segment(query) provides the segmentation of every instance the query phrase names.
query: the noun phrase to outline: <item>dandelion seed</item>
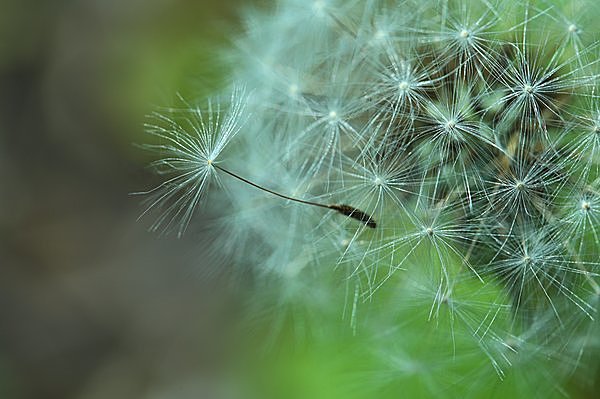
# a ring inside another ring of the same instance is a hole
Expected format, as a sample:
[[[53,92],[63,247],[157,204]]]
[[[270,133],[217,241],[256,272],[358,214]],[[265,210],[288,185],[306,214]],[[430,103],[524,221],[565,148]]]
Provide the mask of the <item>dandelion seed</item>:
[[[337,211],[342,214],[346,215],[363,223],[367,226],[373,229],[377,227],[375,220],[371,216],[366,213],[359,210],[351,206],[343,204],[338,205],[334,204],[328,206],[329,208]]]
[[[374,112],[373,120],[389,119],[393,121],[398,117],[403,115],[414,116],[415,112],[426,100],[426,93],[440,83],[436,76],[442,68],[436,60],[430,63],[425,64],[422,59],[415,54],[412,54],[410,49],[401,54],[393,44],[383,46],[381,56],[375,59],[371,58],[366,61],[372,77],[375,81],[369,84],[367,89],[368,97],[375,99],[372,105]]]
[[[505,68],[497,71],[499,82],[505,86],[505,95],[501,100],[506,106],[505,110],[498,116],[498,120],[504,120],[508,123],[514,123],[514,118],[518,118],[520,130],[524,133],[534,133],[538,131],[542,133],[544,138],[549,141],[547,122],[550,117],[560,120],[562,116],[559,107],[559,98],[570,95],[579,89],[592,87],[596,78],[585,71],[598,62],[598,60],[576,67],[569,67],[576,61],[581,59],[583,52],[564,61],[560,59],[561,54],[557,53],[553,54],[547,62],[541,59],[543,55],[530,49],[524,41],[522,48],[518,46],[513,46],[514,60]],[[589,47],[584,53],[591,51]]]
[[[245,122],[245,107],[247,98],[243,87],[236,87],[231,93],[231,103],[227,111],[223,115],[220,104],[213,106],[213,102],[209,99],[206,112],[196,107],[191,107],[182,99],[186,108],[171,110],[168,116],[155,112],[152,117],[156,122],[146,124],[147,132],[161,140],[162,144],[146,144],[141,147],[160,154],[162,158],[152,163],[159,173],[171,176],[170,178],[151,190],[134,194],[150,194],[149,205],[141,217],[155,208],[160,208],[161,212],[157,220],[152,224],[151,229],[165,231],[176,230],[178,236],[183,235],[198,205],[204,198],[209,187],[213,183],[219,184],[218,177],[215,173],[215,166],[225,148],[240,131]]]
[[[249,180],[218,165],[214,165],[215,168],[239,180],[260,190],[284,199],[302,204],[334,210],[342,214],[364,223],[367,226],[374,229],[377,225],[374,219],[366,213],[349,205],[341,204],[334,204],[330,205],[322,204],[317,202],[304,200],[288,196],[277,192],[259,185]],[[209,160],[209,164],[213,164]]]

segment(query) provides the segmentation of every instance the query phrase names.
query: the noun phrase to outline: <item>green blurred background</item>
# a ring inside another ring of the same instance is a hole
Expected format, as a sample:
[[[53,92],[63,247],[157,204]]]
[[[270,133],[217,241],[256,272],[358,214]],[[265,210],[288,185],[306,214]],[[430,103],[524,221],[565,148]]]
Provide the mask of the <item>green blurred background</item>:
[[[205,273],[214,267],[203,260],[202,236],[193,230],[182,240],[146,232],[151,220],[135,221],[142,209],[139,198],[127,194],[149,188],[159,181],[145,166],[148,156],[131,144],[144,141],[143,118],[154,106],[168,104],[176,91],[201,96],[218,86],[220,71],[214,62],[213,49],[230,44],[227,40],[239,27],[234,0],[47,0],[0,0],[0,398],[223,398],[220,365],[228,358],[230,324],[238,302],[222,288],[220,275]]]
[[[341,317],[345,300],[343,283],[336,274],[319,293],[309,280],[298,282],[297,292],[269,293],[256,300],[254,314],[239,286],[231,286],[227,266],[209,255],[211,239],[197,222],[182,239],[146,232],[153,217],[136,221],[143,208],[129,193],[154,187],[161,179],[145,168],[150,156],[131,144],[147,142],[143,127],[146,115],[159,105],[171,105],[177,91],[188,99],[201,98],[216,90],[224,81],[224,68],[216,56],[241,29],[239,7],[250,4],[241,0],[0,0],[0,399],[64,399],[135,398],[204,399],[371,398],[366,385],[389,387],[377,397],[425,397],[428,388],[446,381],[427,381],[429,373],[428,358],[447,358],[445,352],[433,353],[432,344],[450,350],[420,331],[413,337],[403,330],[407,320],[390,320],[397,330],[385,339],[365,333],[355,336],[348,321]],[[452,395],[446,390],[431,397],[460,397],[474,382],[483,397],[514,397],[521,387],[502,385],[492,371],[487,380],[468,379],[477,367],[468,362],[469,370],[441,371],[450,384],[463,387]],[[598,384],[579,388],[576,381],[570,388],[575,397],[592,398]],[[405,349],[420,361],[407,365],[395,364],[394,353]],[[272,352],[259,359],[254,349],[274,335]],[[367,325],[387,316],[376,310],[359,316]],[[256,319],[252,329],[239,331],[239,319]],[[252,396],[243,384],[256,386],[264,395]],[[288,304],[276,302],[287,295]]]

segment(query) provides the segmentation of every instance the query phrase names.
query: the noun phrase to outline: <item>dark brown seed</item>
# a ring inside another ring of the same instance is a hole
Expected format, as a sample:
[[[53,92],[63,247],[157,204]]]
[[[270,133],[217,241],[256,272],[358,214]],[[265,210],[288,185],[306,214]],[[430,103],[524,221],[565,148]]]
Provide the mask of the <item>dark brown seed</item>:
[[[328,206],[329,208],[335,210],[340,213],[347,216],[357,220],[363,223],[367,226],[374,229],[377,225],[375,220],[371,216],[364,212],[360,210],[349,205],[341,204],[336,204]]]

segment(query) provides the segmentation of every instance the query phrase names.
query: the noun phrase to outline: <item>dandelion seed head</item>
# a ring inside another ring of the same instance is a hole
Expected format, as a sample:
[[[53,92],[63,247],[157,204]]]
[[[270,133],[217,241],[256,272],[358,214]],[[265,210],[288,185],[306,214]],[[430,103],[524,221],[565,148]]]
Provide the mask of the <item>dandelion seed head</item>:
[[[372,1],[280,0],[267,16],[257,13],[249,33],[238,44],[244,55],[238,58],[235,77],[251,83],[261,95],[252,105],[253,127],[240,144],[237,156],[225,159],[221,154],[228,141],[217,138],[235,124],[226,111],[208,110],[162,121],[164,130],[154,130],[175,142],[161,147],[160,171],[176,178],[160,188],[166,210],[159,225],[186,223],[208,187],[231,190],[219,176],[221,166],[248,173],[257,182],[287,195],[325,205],[340,203],[374,217],[378,227],[373,230],[318,206],[308,209],[290,202],[264,201],[260,193],[248,194],[237,188],[230,224],[249,230],[243,250],[230,243],[226,250],[255,252],[251,260],[239,254],[240,262],[253,262],[261,280],[268,270],[290,281],[311,281],[294,295],[312,300],[315,292],[336,292],[328,283],[343,281],[352,306],[345,311],[356,324],[357,309],[365,303],[379,301],[372,316],[388,323],[388,328],[371,325],[376,331],[411,330],[421,339],[423,326],[443,326],[445,351],[435,351],[437,359],[476,352],[496,370],[495,379],[518,375],[529,362],[561,353],[574,364],[583,358],[574,344],[597,316],[590,293],[599,292],[600,201],[597,196],[600,152],[600,123],[597,117],[598,42],[578,33],[592,31],[591,16],[563,15],[565,7],[542,0],[520,7],[507,0],[382,2]],[[398,367],[410,369],[411,355],[397,355]],[[416,300],[422,302],[420,309],[395,313],[399,307],[411,308]],[[319,310],[335,313],[332,303],[320,303]],[[399,292],[392,303],[385,290]]]

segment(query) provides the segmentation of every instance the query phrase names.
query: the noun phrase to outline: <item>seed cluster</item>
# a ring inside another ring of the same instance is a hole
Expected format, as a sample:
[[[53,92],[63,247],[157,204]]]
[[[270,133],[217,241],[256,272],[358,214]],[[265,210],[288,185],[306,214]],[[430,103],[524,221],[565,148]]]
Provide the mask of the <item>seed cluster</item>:
[[[449,313],[453,332],[460,330],[473,339],[501,376],[513,362],[511,355],[535,344],[546,357],[557,347],[570,361],[589,346],[600,301],[600,159],[599,50],[588,15],[600,15],[592,2],[574,1],[553,6],[542,0],[521,6],[509,1],[319,1],[281,0],[272,15],[252,14],[247,18],[247,31],[234,54],[233,77],[252,93],[243,99],[252,117],[232,146],[247,155],[225,160],[224,164],[262,182],[276,183],[278,191],[328,204],[333,212],[257,202],[242,187],[234,199],[234,230],[248,231],[238,248],[263,243],[259,263],[288,277],[314,265],[347,272],[348,281],[355,285],[353,310],[361,299],[376,299],[380,288],[402,293],[403,301],[425,302],[429,321]],[[205,174],[214,158],[200,163]],[[272,215],[266,222],[263,207]]]

